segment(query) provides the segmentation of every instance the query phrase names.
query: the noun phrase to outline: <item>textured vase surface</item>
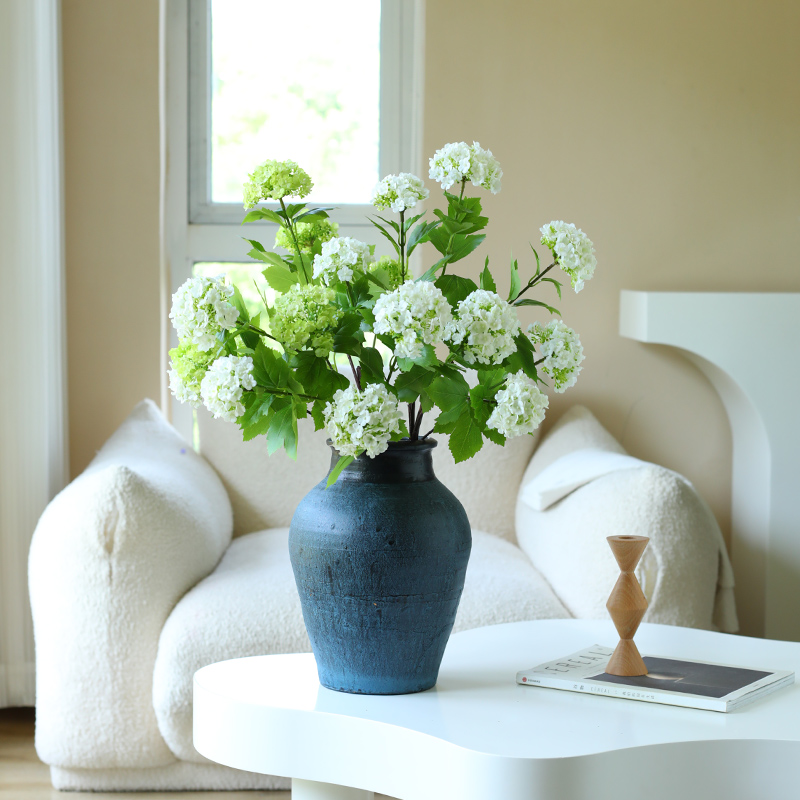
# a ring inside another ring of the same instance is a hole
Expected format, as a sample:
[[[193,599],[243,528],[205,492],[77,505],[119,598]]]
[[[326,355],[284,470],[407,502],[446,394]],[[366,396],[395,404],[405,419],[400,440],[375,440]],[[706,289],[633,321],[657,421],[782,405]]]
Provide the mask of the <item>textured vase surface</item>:
[[[328,489],[324,478],[300,503],[291,522],[289,542],[290,554],[303,612],[322,685],[338,691],[369,694],[402,694],[422,691],[434,686],[462,593],[471,546],[470,524],[459,500],[433,475],[432,456],[435,440],[390,443],[388,450],[372,459],[362,455],[345,468],[336,483]],[[339,458],[333,452],[331,469]]]

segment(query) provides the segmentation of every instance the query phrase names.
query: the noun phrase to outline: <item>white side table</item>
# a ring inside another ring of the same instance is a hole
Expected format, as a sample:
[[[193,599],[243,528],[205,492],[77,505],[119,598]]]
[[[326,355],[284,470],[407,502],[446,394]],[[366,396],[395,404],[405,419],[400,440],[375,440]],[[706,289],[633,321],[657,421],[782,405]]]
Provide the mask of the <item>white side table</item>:
[[[450,640],[436,688],[423,693],[403,696],[364,696],[336,693],[319,686],[313,656],[304,654],[256,657],[213,664],[197,672],[194,681],[194,743],[199,752],[214,761],[239,769],[293,778],[293,800],[371,800],[374,791],[405,800],[607,800],[631,797],[664,800],[702,798],[745,800],[800,796],[800,686],[791,686],[738,711],[725,714],[515,685],[515,672],[597,643],[614,645],[617,637],[610,621],[554,620],[506,624],[459,633]],[[643,654],[692,658],[759,668],[800,670],[800,644],[747,638],[643,623],[635,638]]]

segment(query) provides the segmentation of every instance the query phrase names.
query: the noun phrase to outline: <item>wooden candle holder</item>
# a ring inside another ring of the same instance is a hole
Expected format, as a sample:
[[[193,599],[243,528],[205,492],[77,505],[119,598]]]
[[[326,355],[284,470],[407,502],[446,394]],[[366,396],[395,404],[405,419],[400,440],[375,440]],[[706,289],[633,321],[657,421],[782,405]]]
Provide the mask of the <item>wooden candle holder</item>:
[[[649,541],[649,537],[639,536],[618,535],[606,538],[620,568],[621,573],[607,601],[607,608],[621,639],[604,670],[608,674],[619,676],[641,676],[649,674],[647,668],[633,640],[635,634],[648,607],[648,603],[634,571]]]

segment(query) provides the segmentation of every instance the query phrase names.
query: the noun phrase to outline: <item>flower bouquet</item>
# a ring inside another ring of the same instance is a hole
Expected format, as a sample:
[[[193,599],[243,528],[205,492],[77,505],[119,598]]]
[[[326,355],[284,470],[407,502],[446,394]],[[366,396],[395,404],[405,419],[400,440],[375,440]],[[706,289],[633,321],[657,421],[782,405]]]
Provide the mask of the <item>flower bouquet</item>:
[[[265,265],[263,277],[276,295],[271,305],[262,293],[263,310],[251,317],[239,290],[221,278],[192,277],[174,294],[171,316],[181,343],[171,351],[170,386],[178,400],[197,406],[202,402],[215,417],[239,423],[245,440],[265,434],[270,455],[282,446],[293,457],[297,456],[297,420],[311,414],[317,430],[325,426],[340,459],[327,479],[330,486],[346,466],[363,454],[372,458],[387,450],[390,441],[423,441],[434,432],[449,434],[449,446],[456,463],[473,457],[487,440],[502,446],[508,438],[534,433],[544,416],[549,400],[540,385],[561,393],[574,384],[584,358],[579,336],[559,319],[522,329],[516,309],[534,305],[558,315],[556,308],[530,294],[548,282],[561,297],[561,284],[551,271],[560,267],[579,293],[597,265],[591,240],[572,224],[554,220],[541,228],[541,243],[552,252],[551,263],[543,268],[536,248],[528,279],[522,278],[516,258],[510,265],[510,292],[505,300],[499,295],[487,258],[477,283],[452,271],[455,264],[471,255],[484,241],[487,222],[479,197],[468,195],[468,185],[498,193],[503,172],[490,150],[462,142],[448,144],[431,157],[429,177],[441,185],[444,202],[429,221],[412,211],[430,195],[420,178],[408,173],[387,176],[375,186],[372,202],[376,210],[394,214],[369,219],[392,249],[377,259],[374,247],[349,237],[341,237],[326,208],[310,208],[301,201],[312,189],[312,179],[293,161],[267,161],[253,172],[244,188],[246,223],[265,220],[278,225],[275,245],[287,252],[277,253],[251,238],[249,256]],[[433,247],[436,261],[415,279],[409,269],[409,256],[424,243]],[[434,424],[425,431],[424,416],[437,410]],[[261,201],[277,202],[279,209],[257,207]],[[474,370],[477,379],[467,380],[467,371]]]
[[[286,201],[307,196],[312,186],[309,176],[293,162],[268,161],[256,169],[245,186],[246,223],[265,219],[278,225],[275,253],[251,238],[249,256],[265,265],[263,275],[275,297],[251,316],[238,289],[221,279],[192,278],[176,292],[171,315],[181,341],[172,353],[171,386],[179,400],[207,406],[214,416],[239,423],[245,440],[265,434],[269,455],[281,447],[296,457],[299,419],[312,415],[316,429],[327,428],[333,450],[329,475],[300,501],[291,520],[288,545],[304,618],[323,686],[345,692],[392,694],[422,691],[434,685],[462,593],[471,546],[471,528],[462,504],[434,475],[431,432],[449,433],[449,447],[456,462],[473,457],[487,440],[502,446],[507,438],[534,433],[549,403],[540,386],[548,382],[559,393],[574,383],[584,356],[578,336],[559,319],[522,330],[516,309],[530,304],[558,314],[555,308],[529,294],[547,282],[561,295],[561,285],[551,271],[560,266],[578,292],[596,269],[592,243],[576,226],[555,220],[542,227],[541,241],[554,256],[544,269],[534,247],[535,266],[523,281],[516,259],[511,263],[509,296],[500,297],[487,258],[477,283],[451,271],[483,242],[486,223],[479,198],[466,195],[468,184],[498,193],[502,171],[490,151],[463,143],[447,144],[430,160],[430,177],[441,184],[445,202],[430,220],[412,210],[430,194],[420,178],[410,174],[389,175],[376,185],[372,200],[377,211],[394,213],[369,220],[392,247],[389,254],[376,259],[374,247],[339,234],[326,209]],[[425,243],[438,253],[432,265],[418,278],[410,275],[409,256]],[[436,412],[434,425],[423,426],[424,415]],[[276,201],[280,209],[256,207],[262,201]]]

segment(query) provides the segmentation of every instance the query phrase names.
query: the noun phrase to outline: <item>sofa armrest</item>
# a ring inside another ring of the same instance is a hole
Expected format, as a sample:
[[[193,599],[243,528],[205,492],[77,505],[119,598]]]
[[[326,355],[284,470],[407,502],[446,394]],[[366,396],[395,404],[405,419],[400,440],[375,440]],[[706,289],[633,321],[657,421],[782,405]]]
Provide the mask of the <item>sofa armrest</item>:
[[[166,618],[182,595],[214,568],[231,540],[232,514],[228,496],[211,467],[186,444],[150,401],[143,401],[105,445],[88,468],[50,503],[39,521],[30,549],[29,578],[36,648],[37,698],[36,749],[47,764],[69,768],[151,767],[169,763],[175,760],[159,733],[152,702],[153,671],[160,633]]]
[[[597,477],[543,510],[538,510],[525,501],[525,487],[555,461],[586,448],[615,453],[625,452],[586,409],[576,406],[564,415],[537,450],[524,476],[516,510],[517,535],[520,546],[575,617],[607,619],[606,602],[620,572],[605,537],[622,534],[649,536],[650,542],[636,571],[650,604],[644,621],[734,632],[738,629],[732,590],[733,577],[722,536],[713,514],[688,480],[663,467],[642,462],[640,467],[621,470]]]

